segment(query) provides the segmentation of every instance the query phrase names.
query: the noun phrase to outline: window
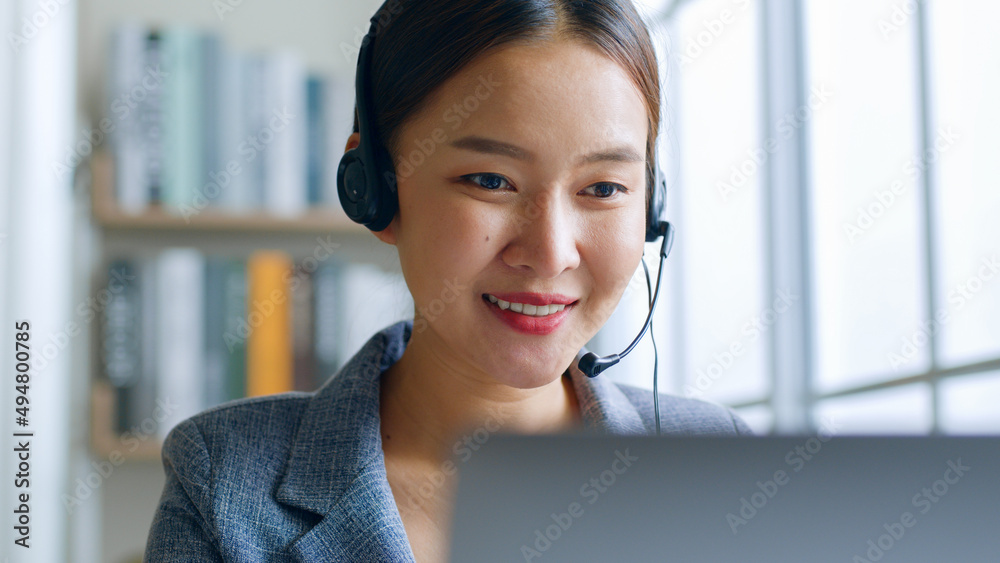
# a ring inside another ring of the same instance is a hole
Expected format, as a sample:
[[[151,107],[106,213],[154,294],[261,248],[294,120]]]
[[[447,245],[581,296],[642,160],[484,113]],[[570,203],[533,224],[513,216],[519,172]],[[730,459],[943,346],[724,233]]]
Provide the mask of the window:
[[[654,324],[661,345],[661,389],[735,406],[758,431],[810,431],[832,417],[841,433],[1000,432],[995,404],[1000,395],[1000,209],[1000,160],[994,155],[1000,147],[1000,75],[984,70],[1000,68],[1000,41],[990,27],[1000,16],[1000,6],[989,2],[877,0],[771,2],[763,0],[649,1],[642,3],[654,28],[666,84],[660,156],[670,187],[668,217],[678,230],[674,251],[664,268],[667,281]]]

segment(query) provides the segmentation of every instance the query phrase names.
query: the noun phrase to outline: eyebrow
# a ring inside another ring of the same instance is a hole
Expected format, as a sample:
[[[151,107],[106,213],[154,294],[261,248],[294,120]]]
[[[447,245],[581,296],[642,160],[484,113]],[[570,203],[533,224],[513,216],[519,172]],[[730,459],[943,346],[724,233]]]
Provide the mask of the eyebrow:
[[[512,144],[477,136],[466,136],[453,141],[449,144],[456,148],[468,150],[485,154],[493,154],[530,162],[533,162],[536,158],[534,154],[522,148]],[[578,159],[578,164],[587,164],[604,161],[628,163],[635,162],[645,162],[645,158],[640,155],[632,146],[622,146],[592,153]]]

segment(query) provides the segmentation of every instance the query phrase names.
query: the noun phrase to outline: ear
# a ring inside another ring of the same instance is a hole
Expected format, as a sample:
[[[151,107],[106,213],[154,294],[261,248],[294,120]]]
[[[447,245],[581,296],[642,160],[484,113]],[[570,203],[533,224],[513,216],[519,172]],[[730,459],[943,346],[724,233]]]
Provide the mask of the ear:
[[[398,227],[399,213],[397,209],[397,212],[387,227],[383,230],[374,232],[374,235],[386,244],[396,245],[397,241],[396,231]]]
[[[360,142],[360,133],[355,132],[350,135],[345,148],[345,153],[348,151],[353,149],[359,146]]]

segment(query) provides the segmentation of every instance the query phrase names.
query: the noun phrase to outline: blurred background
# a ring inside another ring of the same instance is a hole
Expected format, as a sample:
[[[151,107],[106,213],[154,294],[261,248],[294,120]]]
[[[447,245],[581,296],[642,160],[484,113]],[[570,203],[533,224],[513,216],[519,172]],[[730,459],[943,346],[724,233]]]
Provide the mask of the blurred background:
[[[252,3],[239,0],[1,0],[0,10],[0,271],[0,336],[12,343],[16,322],[29,321],[32,352],[28,411],[10,413],[19,395],[10,368],[1,391],[4,435],[31,430],[31,555],[11,551],[12,513],[4,511],[1,556],[13,561],[138,562],[164,480],[158,445],[173,423],[232,397],[318,388],[378,329],[414,314],[394,250],[345,218],[336,197],[334,175],[350,130],[357,51],[378,1]],[[667,216],[677,231],[654,321],[660,390],[733,406],[759,433],[976,434],[1000,432],[1000,161],[990,152],[1000,149],[1000,41],[995,34],[1000,8],[995,2],[923,0],[640,0],[657,44],[664,97],[659,155],[669,183]],[[641,267],[612,318],[588,346],[599,353],[619,352],[636,335],[649,306]],[[648,338],[607,377],[652,388],[654,353]],[[16,456],[6,445],[1,456],[5,484],[13,482]],[[0,487],[0,504],[13,507],[18,489]],[[15,366],[15,349],[0,346],[0,364]],[[658,245],[648,245],[646,262],[655,276]]]

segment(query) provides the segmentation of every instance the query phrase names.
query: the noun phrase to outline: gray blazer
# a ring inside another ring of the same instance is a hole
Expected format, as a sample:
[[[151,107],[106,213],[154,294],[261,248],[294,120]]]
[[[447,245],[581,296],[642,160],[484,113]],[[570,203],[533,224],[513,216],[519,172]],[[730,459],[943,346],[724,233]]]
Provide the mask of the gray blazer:
[[[237,400],[211,408],[180,423],[169,432],[161,452],[167,480],[148,536],[145,561],[360,561],[411,562],[414,558],[386,476],[381,444],[379,413],[379,376],[401,356],[412,331],[412,321],[400,321],[375,334],[341,370],[314,393],[296,392]],[[570,373],[586,428],[614,434],[648,434],[654,431],[652,392],[600,378],[588,379],[573,363]],[[666,434],[751,435],[751,430],[731,410],[704,402],[661,394],[661,430]]]

